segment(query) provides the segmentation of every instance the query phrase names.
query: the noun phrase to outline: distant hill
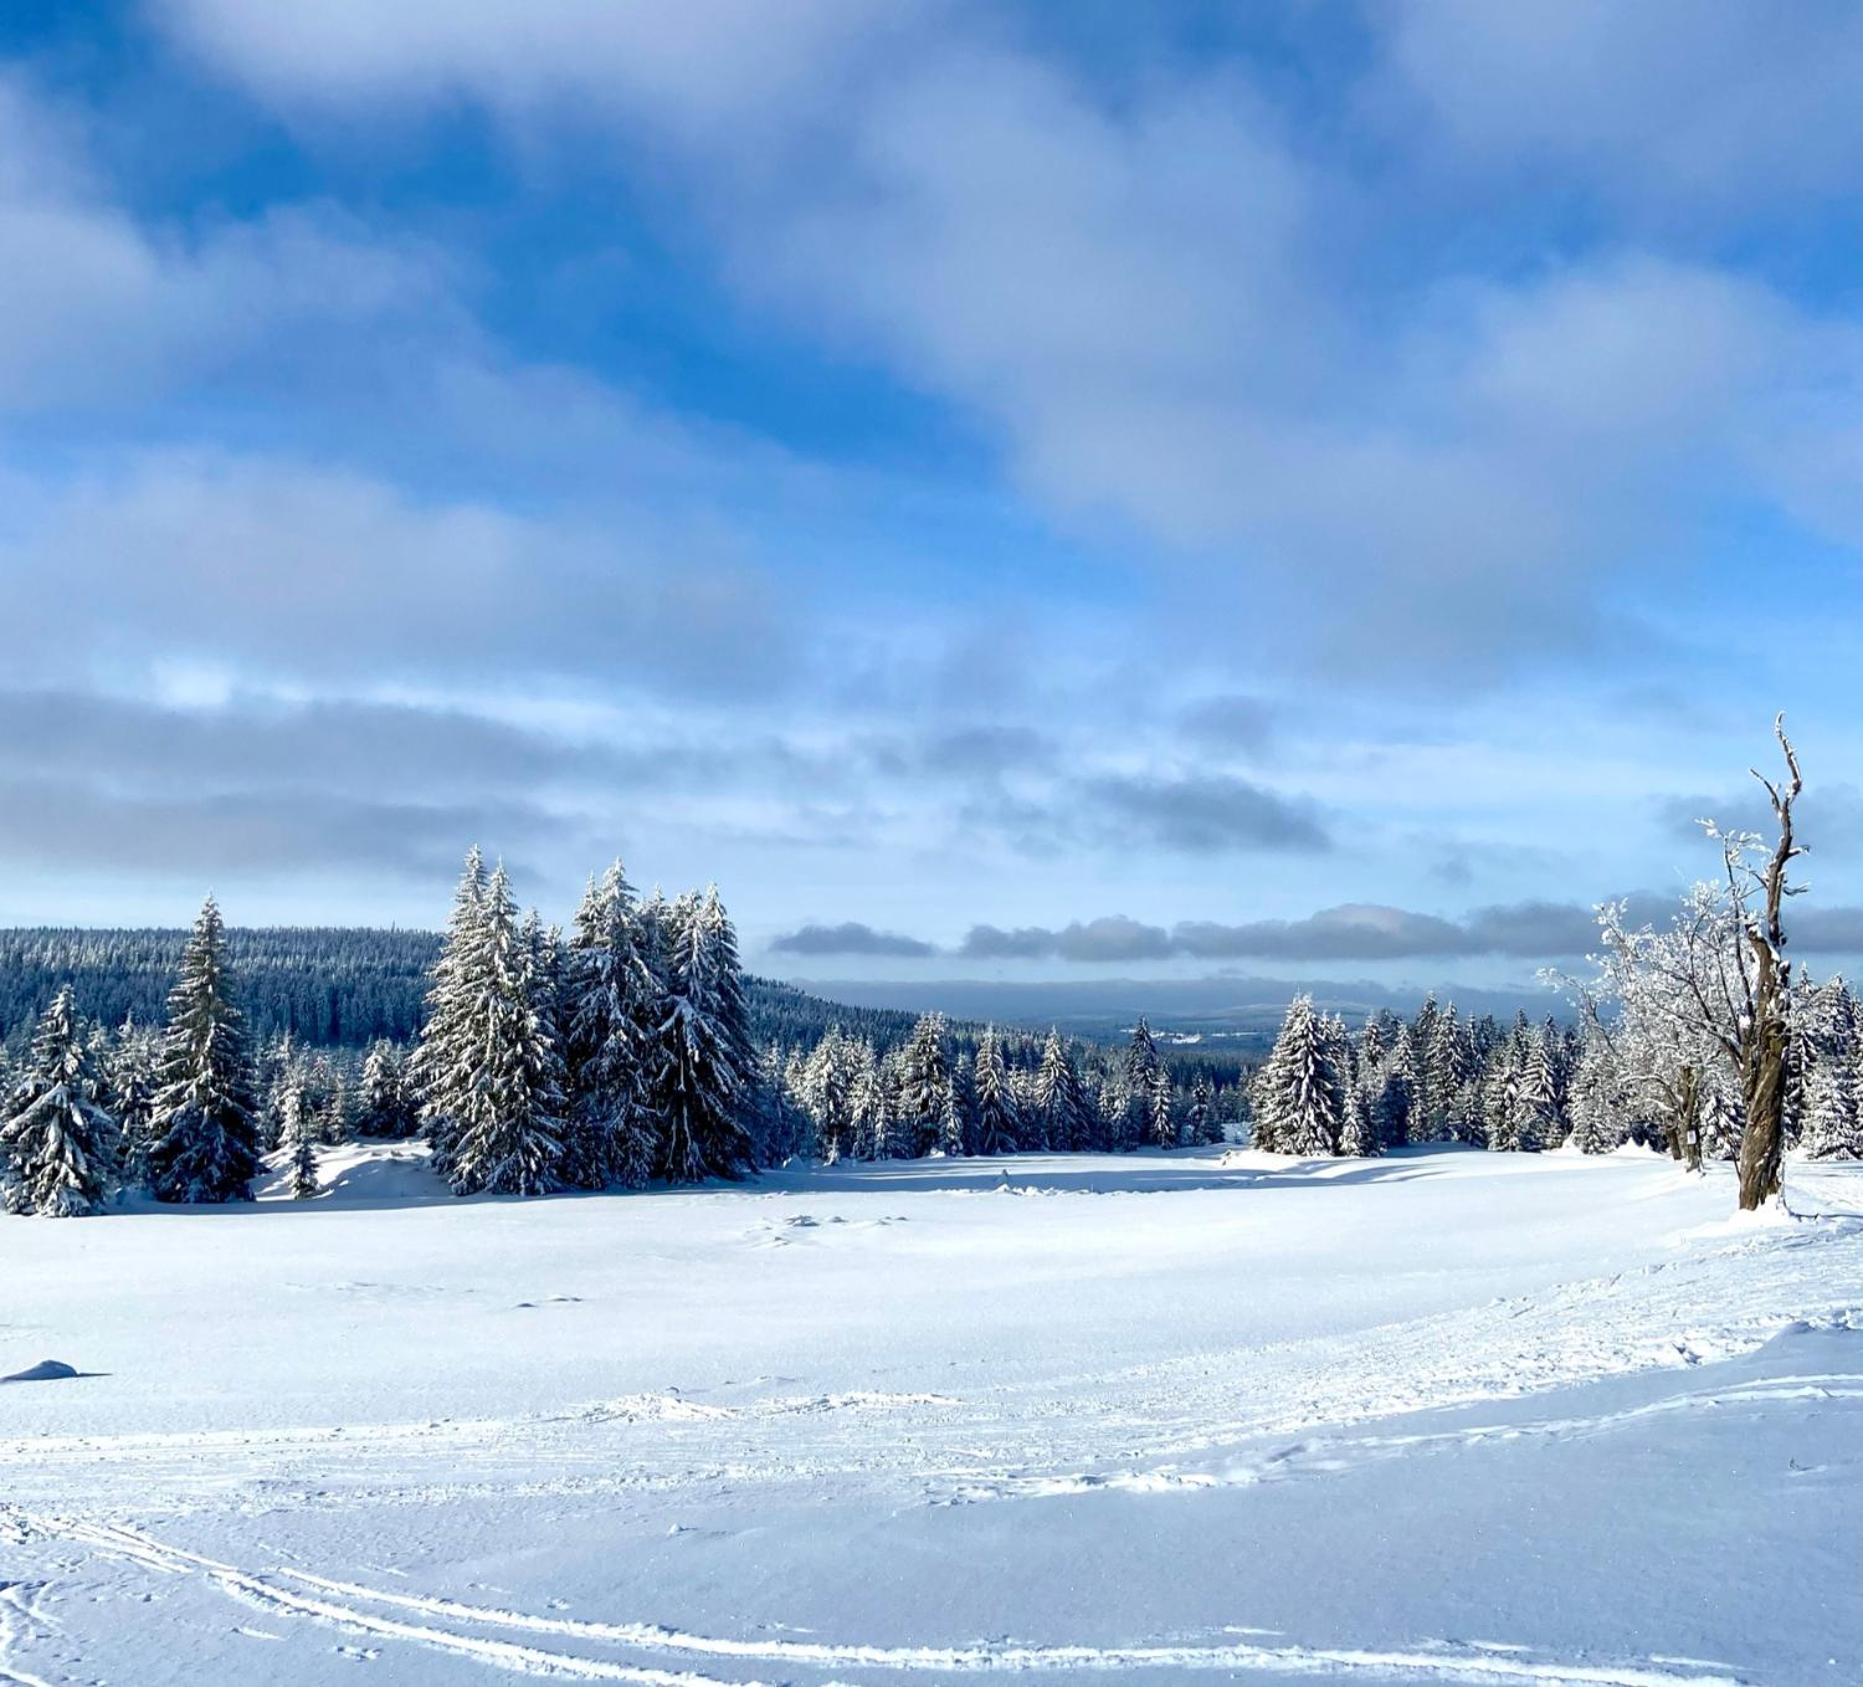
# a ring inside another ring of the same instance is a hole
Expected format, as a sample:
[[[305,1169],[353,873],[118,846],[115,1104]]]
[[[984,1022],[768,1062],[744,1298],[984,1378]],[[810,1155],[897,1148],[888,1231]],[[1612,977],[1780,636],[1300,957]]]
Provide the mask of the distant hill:
[[[1040,1031],[1052,1026],[1085,1041],[1107,1042],[1121,1039],[1142,1013],[1163,1042],[1258,1058],[1271,1044],[1293,993],[1307,990],[1324,1011],[1338,1012],[1352,1025],[1387,1006],[1405,1017],[1414,1013],[1426,992],[1420,987],[1393,988],[1365,981],[1295,981],[1254,977],[1209,977],[1198,979],[1122,979],[1028,982],[980,980],[909,981],[797,980],[797,987],[810,993],[874,1007],[911,1011],[940,1010],[957,1018]],[[1438,999],[1453,999],[1465,1013],[1491,1013],[1506,1019],[1523,1006],[1536,1018],[1564,1007],[1551,991],[1529,989],[1503,990],[1439,986]]]

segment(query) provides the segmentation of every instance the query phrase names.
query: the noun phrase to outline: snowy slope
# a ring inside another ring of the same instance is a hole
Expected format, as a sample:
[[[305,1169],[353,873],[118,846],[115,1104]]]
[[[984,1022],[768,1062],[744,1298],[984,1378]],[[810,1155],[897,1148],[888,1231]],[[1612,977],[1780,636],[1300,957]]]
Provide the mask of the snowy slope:
[[[772,1176],[747,1188],[539,1201],[450,1200],[409,1148],[343,1151],[324,1200],[209,1211],[143,1210],[82,1223],[0,1219],[0,1372],[59,1357],[87,1374],[0,1392],[0,1680],[92,1681],[433,1682],[527,1674],[645,1682],[936,1682],[1036,1670],[1128,1679],[1837,1682],[1863,1678],[1857,1571],[1863,1540],[1863,1168],[1793,1168],[1797,1224],[1731,1223],[1725,1177],[1688,1180],[1659,1160],[1412,1151],[1381,1162],[1288,1163],[1237,1152],[882,1165]]]

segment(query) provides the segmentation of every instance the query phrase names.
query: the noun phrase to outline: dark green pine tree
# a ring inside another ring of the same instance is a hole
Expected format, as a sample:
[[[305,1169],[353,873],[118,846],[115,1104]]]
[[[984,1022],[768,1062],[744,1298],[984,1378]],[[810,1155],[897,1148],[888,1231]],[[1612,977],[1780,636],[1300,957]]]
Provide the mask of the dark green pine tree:
[[[0,1193],[9,1212],[61,1217],[86,1216],[100,1209],[113,1182],[117,1126],[97,1101],[98,1089],[70,987],[61,988],[38,1022],[24,1074],[11,1090],[0,1124]]]
[[[151,1190],[160,1201],[216,1203],[251,1199],[251,1186],[261,1164],[262,1150],[253,1072],[241,1014],[233,1002],[223,921],[213,897],[207,898],[182,957],[179,979],[169,999],[169,1021],[158,1060],[147,1157]]]

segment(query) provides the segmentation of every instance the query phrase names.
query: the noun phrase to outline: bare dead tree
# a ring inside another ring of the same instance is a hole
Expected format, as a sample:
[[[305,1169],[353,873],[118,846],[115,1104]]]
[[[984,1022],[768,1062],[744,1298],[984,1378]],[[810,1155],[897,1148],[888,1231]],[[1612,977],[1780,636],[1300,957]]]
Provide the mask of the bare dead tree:
[[[1804,888],[1787,885],[1789,862],[1806,851],[1794,837],[1793,806],[1802,790],[1802,774],[1780,714],[1774,728],[1786,765],[1786,777],[1777,783],[1752,770],[1769,795],[1777,827],[1777,840],[1763,867],[1751,867],[1741,849],[1723,842],[1730,889],[1752,965],[1737,970],[1746,994],[1740,1025],[1740,1077],[1746,1116],[1739,1155],[1739,1208],[1753,1211],[1778,1194],[1781,1189],[1791,963],[1785,958],[1784,901]]]

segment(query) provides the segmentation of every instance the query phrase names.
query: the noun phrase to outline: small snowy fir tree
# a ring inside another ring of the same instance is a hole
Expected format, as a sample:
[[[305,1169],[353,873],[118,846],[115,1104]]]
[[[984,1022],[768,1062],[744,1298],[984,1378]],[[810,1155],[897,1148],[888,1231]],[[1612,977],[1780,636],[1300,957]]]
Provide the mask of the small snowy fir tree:
[[[1307,993],[1294,996],[1274,1046],[1257,1075],[1254,1090],[1254,1145],[1267,1151],[1306,1157],[1336,1155],[1343,1118],[1343,1090],[1324,1026]]]
[[[1807,1088],[1807,1115],[1803,1135],[1803,1150],[1809,1159],[1863,1159],[1863,1119],[1860,1115],[1856,1067],[1852,1059],[1842,1054],[1827,1055],[1814,1067]]]
[[[182,958],[179,980],[169,999],[169,1020],[156,1070],[157,1091],[151,1114],[148,1162],[151,1191],[162,1201],[215,1203],[251,1199],[251,1184],[261,1164],[261,1143],[252,1070],[241,1015],[232,1001],[224,925],[214,899],[207,898]]]
[[[979,1154],[989,1156],[1014,1152],[1018,1144],[1019,1118],[1014,1094],[995,1027],[987,1028],[977,1047],[974,1074],[976,1113],[976,1147]]]
[[[291,1197],[298,1200],[316,1198],[322,1191],[317,1162],[317,1131],[305,1098],[302,1074],[294,1071],[285,1078],[281,1102],[281,1148],[286,1157],[289,1174],[288,1186]]]
[[[0,1187],[7,1211],[58,1217],[86,1216],[100,1209],[112,1183],[117,1130],[114,1122],[98,1102],[98,1087],[69,986],[59,991],[38,1022],[23,1076],[13,1085],[0,1126]]]
[[[709,1177],[740,1177],[752,1168],[752,1146],[745,1126],[755,1062],[747,1027],[748,1016],[734,933],[714,885],[702,896],[683,894],[664,915],[666,1006],[653,1049],[654,1092],[660,1124],[660,1172],[672,1182],[693,1182]]]

